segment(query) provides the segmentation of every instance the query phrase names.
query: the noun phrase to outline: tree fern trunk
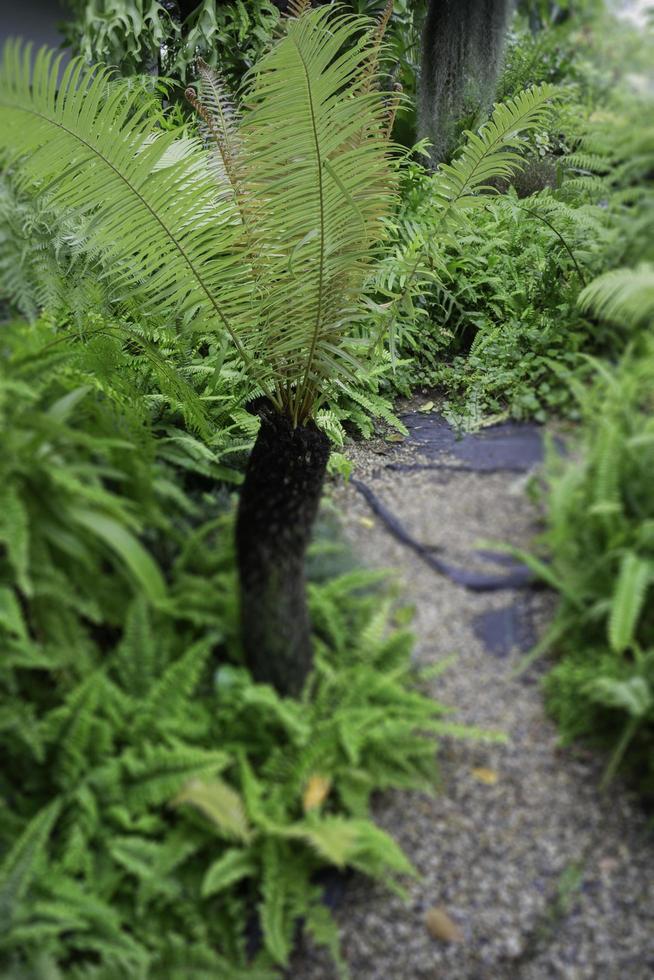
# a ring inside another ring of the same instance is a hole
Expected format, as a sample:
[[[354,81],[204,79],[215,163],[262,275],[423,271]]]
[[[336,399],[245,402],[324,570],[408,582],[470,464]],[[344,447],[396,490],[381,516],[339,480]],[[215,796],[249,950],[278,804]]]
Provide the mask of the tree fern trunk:
[[[306,426],[294,428],[288,419],[267,406],[259,410],[261,427],[249,460],[240,500],[236,528],[237,559],[240,582],[242,636],[246,663],[255,680],[272,684],[282,695],[298,694],[312,666],[312,651],[304,567],[306,550],[318,508],[330,449],[327,437],[311,422]]]

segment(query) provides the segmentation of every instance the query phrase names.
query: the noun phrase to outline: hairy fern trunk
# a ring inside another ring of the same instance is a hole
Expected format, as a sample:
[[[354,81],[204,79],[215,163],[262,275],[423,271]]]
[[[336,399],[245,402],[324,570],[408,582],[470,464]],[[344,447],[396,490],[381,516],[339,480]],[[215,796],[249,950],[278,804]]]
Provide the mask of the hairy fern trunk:
[[[283,695],[298,695],[312,666],[311,627],[306,597],[305,556],[320,500],[330,448],[328,439],[312,422],[295,428],[287,417],[265,405],[258,409],[262,425],[249,460],[240,499],[236,528],[237,562],[240,582],[242,638],[246,663],[256,681],[272,684]]]
[[[505,45],[508,20],[515,0],[429,0],[423,31],[419,97],[419,120],[420,136],[429,138],[432,144],[432,162],[434,166],[448,158],[461,136],[460,128],[476,128],[476,118],[492,104]]]

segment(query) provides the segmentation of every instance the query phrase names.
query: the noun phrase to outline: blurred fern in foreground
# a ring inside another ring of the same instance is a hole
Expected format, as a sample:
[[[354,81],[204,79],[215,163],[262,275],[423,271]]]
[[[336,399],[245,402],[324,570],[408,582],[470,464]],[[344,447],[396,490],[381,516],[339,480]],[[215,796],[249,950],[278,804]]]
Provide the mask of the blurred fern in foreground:
[[[654,788],[654,501],[651,479],[654,468],[654,343],[647,333],[615,368],[597,361],[595,384],[589,391],[578,386],[584,414],[578,458],[562,457],[552,449],[546,471],[544,501],[547,513],[543,545],[551,560],[547,565],[526,556],[535,571],[561,594],[555,621],[532,656],[553,648],[561,659],[545,679],[549,707],[560,723],[564,741],[583,736],[614,746],[604,778],[608,782],[623,761],[629,762],[650,793]],[[582,294],[580,301],[599,315],[651,325],[653,273],[645,266],[638,270],[619,270],[598,278]]]

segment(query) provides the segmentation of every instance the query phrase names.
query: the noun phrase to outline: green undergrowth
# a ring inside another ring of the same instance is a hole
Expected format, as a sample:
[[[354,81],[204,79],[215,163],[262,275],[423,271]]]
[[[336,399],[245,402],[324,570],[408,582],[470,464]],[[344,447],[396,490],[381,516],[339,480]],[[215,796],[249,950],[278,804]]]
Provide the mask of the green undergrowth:
[[[553,463],[548,499],[548,529],[545,540],[552,557],[551,572],[563,597],[550,636],[561,659],[544,681],[548,705],[560,725],[565,742],[583,736],[612,747],[604,782],[608,782],[623,762],[649,794],[654,794],[654,501],[651,491],[651,476],[654,466],[654,348],[650,342],[643,358],[630,354],[617,369],[603,368],[592,393],[585,401],[582,459],[578,464]]]
[[[561,595],[554,621],[530,659],[551,649],[558,658],[544,681],[548,707],[560,726],[564,743],[580,738],[610,750],[603,781],[607,785],[621,766],[649,795],[654,794],[654,496],[651,489],[651,475],[654,470],[654,345],[649,331],[616,365],[593,361],[593,387],[576,386],[582,417],[580,432],[565,456],[551,446],[539,498],[545,510],[546,528],[541,541],[543,561],[524,556],[538,574]],[[598,315],[622,324],[651,325],[654,312],[654,277],[651,266],[605,274],[588,288],[581,299]]]
[[[300,928],[329,947],[344,977],[338,939],[317,875],[324,866],[353,869],[396,887],[414,870],[397,845],[369,819],[369,799],[375,791],[395,787],[434,790],[438,733],[481,736],[448,722],[446,709],[426,695],[419,671],[412,666],[407,616],[379,575],[355,569],[327,512],[309,557],[309,594],[315,633],[316,667],[300,700],[280,698],[269,686],[254,684],[241,664],[232,533],[231,476],[240,451],[234,440],[227,467],[219,449],[193,435],[175,401],[175,373],[166,375],[167,398],[157,390],[157,362],[103,330],[81,347],[46,320],[4,326],[0,368],[0,412],[4,437],[0,473],[0,741],[3,763],[0,779],[0,975],[75,980],[273,977],[287,964]],[[219,411],[210,399],[202,410]]]
[[[519,171],[504,181],[491,174],[483,208],[475,209],[474,220],[454,237],[442,234],[434,179],[422,166],[419,155],[403,170],[401,206],[393,226],[394,241],[374,281],[383,297],[395,283],[407,281],[419,253],[423,253],[399,316],[394,342],[395,370],[386,380],[400,393],[417,387],[441,389],[446,416],[460,428],[471,428],[484,416],[545,420],[551,416],[578,418],[579,411],[570,380],[591,380],[586,354],[617,359],[641,330],[626,323],[604,323],[577,302],[585,286],[604,271],[652,257],[654,128],[646,122],[651,118],[651,96],[645,82],[651,41],[611,21],[616,50],[610,52],[604,37],[608,25],[601,16],[585,23],[536,33],[518,29],[512,37],[498,95],[505,101],[531,84],[556,83],[554,105],[542,125],[523,139]],[[634,69],[628,77],[623,67],[628,64]]]

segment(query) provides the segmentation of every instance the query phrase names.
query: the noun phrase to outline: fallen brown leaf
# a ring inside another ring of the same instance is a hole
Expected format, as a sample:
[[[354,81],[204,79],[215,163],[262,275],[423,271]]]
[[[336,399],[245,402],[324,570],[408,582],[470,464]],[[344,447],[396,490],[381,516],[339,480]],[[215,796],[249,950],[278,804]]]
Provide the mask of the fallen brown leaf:
[[[472,776],[478,781],[487,785],[495,785],[499,779],[498,773],[492,769],[484,767],[471,769]]]
[[[445,909],[441,907],[433,907],[427,912],[425,920],[426,927],[432,938],[447,943],[460,943],[464,941],[464,935],[461,929],[451,918]]]

